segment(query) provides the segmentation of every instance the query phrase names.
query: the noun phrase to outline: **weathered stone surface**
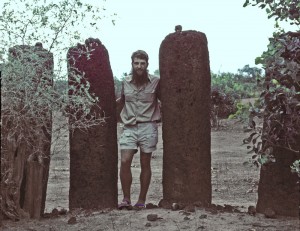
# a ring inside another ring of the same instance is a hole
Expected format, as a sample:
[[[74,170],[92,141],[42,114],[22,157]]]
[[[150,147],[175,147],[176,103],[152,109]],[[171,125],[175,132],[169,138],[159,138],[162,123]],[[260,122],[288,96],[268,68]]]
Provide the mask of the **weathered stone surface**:
[[[69,204],[70,209],[77,208],[111,208],[117,206],[117,184],[118,174],[117,163],[118,159],[117,144],[117,132],[116,111],[114,87],[113,76],[109,61],[108,53],[104,45],[97,39],[87,39],[85,46],[78,44],[77,47],[70,48],[68,52],[69,74],[69,84],[73,80],[70,72],[70,68],[77,68],[79,74],[85,72],[85,77],[90,83],[90,91],[100,98],[99,106],[102,108],[93,108],[92,113],[100,114],[106,117],[106,122],[98,126],[90,128],[86,131],[76,130],[70,134],[70,181]],[[85,51],[90,51],[89,58]]]
[[[2,166],[1,171],[11,172],[5,180],[10,183],[2,185],[1,192],[3,200],[3,212],[5,216],[13,220],[18,219],[25,213],[29,214],[30,218],[40,218],[44,211],[49,171],[52,121],[51,112],[43,100],[40,100],[38,106],[34,104],[39,96],[35,90],[39,88],[47,87],[52,84],[53,79],[53,54],[44,49],[41,43],[37,43],[35,46],[19,45],[13,47],[9,49],[9,62],[16,70],[14,78],[24,78],[22,74],[26,74],[28,80],[31,85],[23,90],[20,89],[16,98],[24,99],[25,103],[31,106],[26,108],[22,103],[16,103],[22,111],[15,111],[17,118],[4,115],[10,115],[11,111],[7,112],[7,108],[3,108],[4,114],[1,129],[1,143],[3,147],[2,157],[6,164]],[[18,131],[13,125],[18,123],[21,125]],[[18,72],[19,66],[22,66],[22,73]],[[23,115],[18,117],[18,113]],[[34,112],[38,113],[33,116]],[[6,96],[4,93],[4,101]],[[11,136],[12,132],[15,135]]]
[[[264,212],[265,217],[268,218],[275,218],[276,216],[276,215],[275,211],[269,208],[267,208]]]
[[[295,160],[300,159],[300,154],[282,148],[276,147],[273,152],[276,162],[267,164],[261,168],[259,185],[258,188],[258,199],[256,208],[258,213],[264,213],[266,209],[272,209],[277,215],[292,216],[296,217],[299,216],[300,195],[300,191],[297,174],[291,172],[291,168],[290,167]],[[298,148],[299,151],[299,145]]]
[[[195,31],[185,31],[170,34],[162,41],[159,54],[160,64],[162,112],[162,132],[164,153],[163,160],[163,199],[166,201],[175,202],[192,203],[200,200],[204,206],[211,203],[211,155],[210,148],[211,144],[210,127],[210,75],[209,58],[207,44],[207,40],[205,34]]]

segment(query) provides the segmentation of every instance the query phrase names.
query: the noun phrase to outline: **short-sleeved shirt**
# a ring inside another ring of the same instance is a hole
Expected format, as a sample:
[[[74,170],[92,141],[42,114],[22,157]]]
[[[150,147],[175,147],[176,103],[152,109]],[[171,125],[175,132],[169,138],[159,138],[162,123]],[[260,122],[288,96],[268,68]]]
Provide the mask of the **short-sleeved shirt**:
[[[121,100],[125,104],[120,114],[122,121],[125,125],[134,125],[140,122],[150,122],[160,120],[161,115],[158,100],[160,97],[159,81],[159,77],[152,75],[148,74],[148,83],[138,88],[132,81],[132,75],[127,76],[122,83]]]

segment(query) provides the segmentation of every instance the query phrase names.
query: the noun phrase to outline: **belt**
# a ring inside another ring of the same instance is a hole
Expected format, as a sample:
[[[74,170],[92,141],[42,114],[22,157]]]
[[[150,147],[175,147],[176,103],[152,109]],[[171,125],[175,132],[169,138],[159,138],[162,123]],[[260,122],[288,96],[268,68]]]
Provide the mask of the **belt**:
[[[158,121],[156,120],[154,121],[137,121],[136,124],[145,123],[156,123]]]

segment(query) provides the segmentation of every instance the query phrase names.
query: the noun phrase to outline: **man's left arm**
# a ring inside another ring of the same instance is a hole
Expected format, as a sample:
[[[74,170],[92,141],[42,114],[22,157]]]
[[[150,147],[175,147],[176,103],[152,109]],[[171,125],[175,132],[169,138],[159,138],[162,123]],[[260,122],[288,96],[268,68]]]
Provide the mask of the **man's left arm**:
[[[159,100],[160,102],[161,100],[161,92],[160,81],[159,81],[156,88],[156,93],[157,97]]]

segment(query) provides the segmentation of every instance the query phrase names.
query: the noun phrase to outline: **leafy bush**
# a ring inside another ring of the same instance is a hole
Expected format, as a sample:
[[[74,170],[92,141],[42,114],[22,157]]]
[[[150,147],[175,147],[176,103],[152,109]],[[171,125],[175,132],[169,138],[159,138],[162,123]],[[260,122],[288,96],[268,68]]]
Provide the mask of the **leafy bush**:
[[[211,81],[212,89],[217,89],[227,95],[227,94],[236,99],[252,98],[258,96],[258,83],[261,78],[261,71],[254,68],[250,68],[248,64],[244,68],[240,69],[238,74],[228,73],[211,74]]]
[[[262,64],[266,72],[266,77],[264,83],[264,89],[261,95],[261,99],[263,103],[264,117],[264,126],[262,130],[257,128],[255,122],[251,122],[254,131],[249,138],[245,139],[244,142],[248,143],[252,142],[253,145],[247,146],[255,152],[254,161],[256,165],[266,163],[273,160],[273,151],[275,147],[280,147],[299,154],[300,146],[299,140],[300,136],[300,31],[294,32],[285,32],[280,28],[269,40],[268,50],[264,52],[261,56],[256,59],[256,63]],[[244,5],[257,5],[263,9],[266,9],[269,18],[275,17],[277,27],[279,27],[278,22],[280,20],[290,21],[290,24],[300,25],[300,4],[295,1],[282,1],[278,2],[273,0],[253,1],[247,0]],[[263,145],[257,145],[252,139],[257,139],[257,136],[261,138]],[[295,162],[294,168],[298,164],[300,162]],[[293,169],[297,171],[298,167]]]
[[[234,98],[228,94],[222,93],[219,89],[213,88],[211,92],[211,125],[218,128],[220,124],[220,119],[222,119],[227,118],[230,114],[235,113],[236,109]]]
[[[242,121],[246,121],[244,120],[248,119],[249,115],[250,105],[248,104],[244,104],[240,102],[239,101],[236,105],[237,109],[235,113],[228,116],[230,117],[227,118],[231,119],[235,118],[236,119],[240,119]]]
[[[259,84],[258,84],[261,80],[261,69],[260,69],[246,65],[244,67],[238,70],[238,74],[228,73],[211,74],[212,78],[212,89],[211,96],[212,100],[211,113],[212,126],[219,126],[219,119],[226,118],[232,119],[233,118],[237,118],[245,121],[249,114],[250,106],[245,105],[241,103],[241,99],[257,97],[258,95]]]

